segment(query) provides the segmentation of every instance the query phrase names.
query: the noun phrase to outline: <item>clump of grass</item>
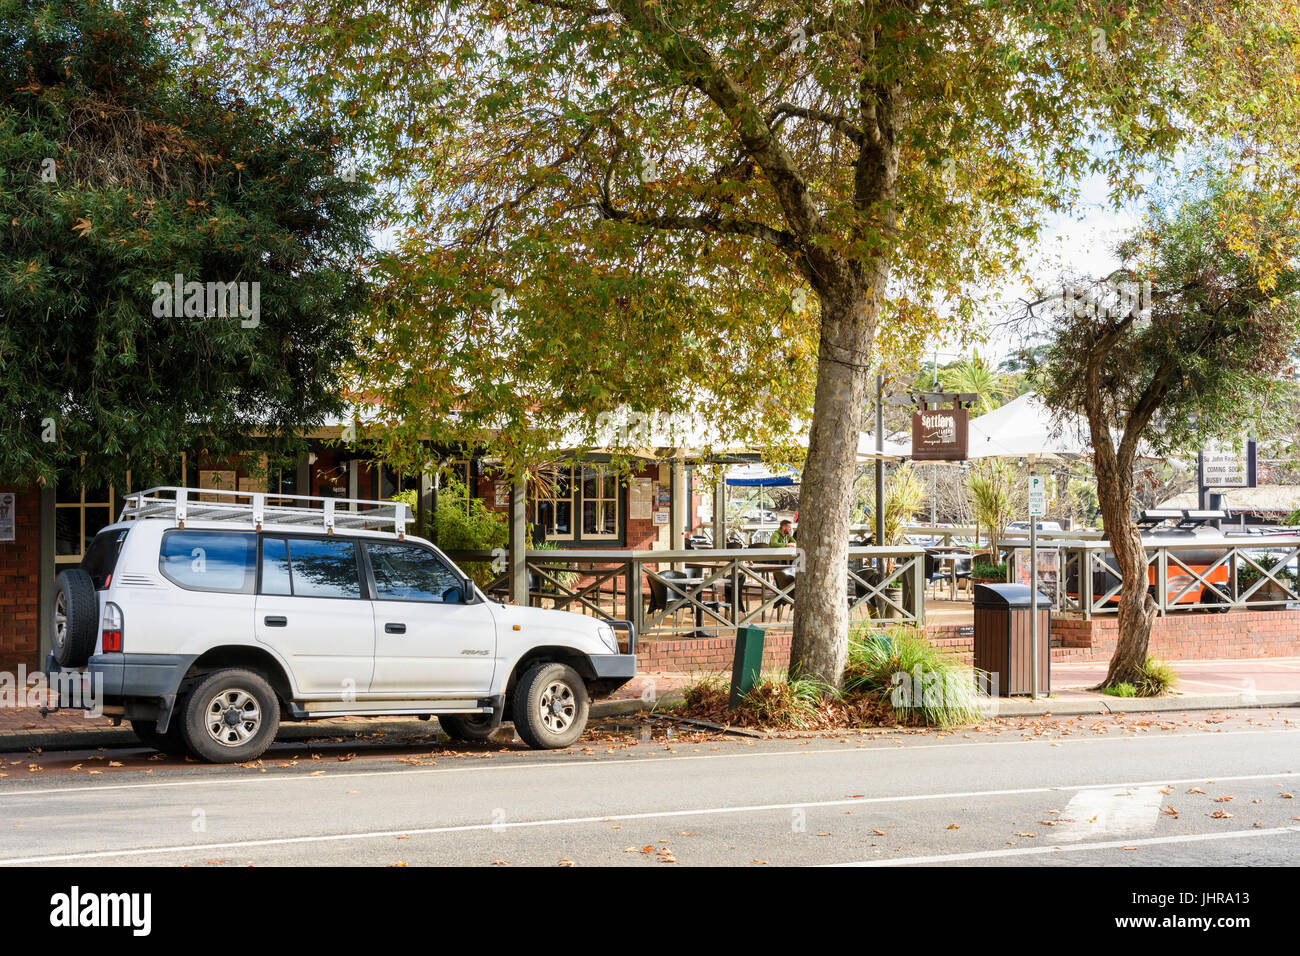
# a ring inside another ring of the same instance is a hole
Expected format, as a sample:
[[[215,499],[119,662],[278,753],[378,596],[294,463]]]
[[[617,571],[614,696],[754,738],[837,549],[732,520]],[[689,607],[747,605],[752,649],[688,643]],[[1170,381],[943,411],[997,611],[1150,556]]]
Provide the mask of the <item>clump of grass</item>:
[[[1107,695],[1124,698],[1132,698],[1138,696],[1134,684],[1127,682],[1121,682],[1112,686],[1104,688],[1103,691]]]
[[[1140,676],[1133,686],[1137,697],[1152,697],[1165,696],[1177,686],[1179,680],[1178,673],[1166,662],[1148,655],[1140,670]]]
[[[944,728],[976,723],[982,715],[977,688],[978,675],[974,668],[963,665],[930,642],[915,628],[898,627],[884,634],[871,632],[869,628],[859,626],[851,636],[844,680],[844,695],[873,697],[889,703],[899,723],[917,723]]]
[[[810,729],[823,724],[822,706],[825,701],[839,697],[834,688],[820,681],[777,673],[763,673],[742,700],[740,708],[744,716],[765,727],[783,727],[793,729]]]
[[[735,710],[730,709],[730,681],[727,675],[719,673],[701,675],[683,690],[684,703],[680,711],[686,716],[722,723],[782,730],[804,730],[828,727],[833,723],[826,709],[839,696],[833,688],[822,682],[775,672],[763,672]]]
[[[683,691],[685,709],[691,713],[707,711],[711,712],[717,709],[719,702],[725,707],[729,697],[729,679],[719,671],[697,676]]]

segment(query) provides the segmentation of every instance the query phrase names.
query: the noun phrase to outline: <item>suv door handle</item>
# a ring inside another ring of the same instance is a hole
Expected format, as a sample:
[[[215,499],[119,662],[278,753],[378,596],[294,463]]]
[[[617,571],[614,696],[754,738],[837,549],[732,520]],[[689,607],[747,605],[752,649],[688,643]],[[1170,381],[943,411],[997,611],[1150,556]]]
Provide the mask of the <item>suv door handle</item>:
[[[406,633],[406,625],[403,623],[385,623],[385,632],[392,634],[402,634]]]
[[[265,616],[264,621],[265,625],[269,627],[283,627],[287,626],[287,618],[284,616]]]

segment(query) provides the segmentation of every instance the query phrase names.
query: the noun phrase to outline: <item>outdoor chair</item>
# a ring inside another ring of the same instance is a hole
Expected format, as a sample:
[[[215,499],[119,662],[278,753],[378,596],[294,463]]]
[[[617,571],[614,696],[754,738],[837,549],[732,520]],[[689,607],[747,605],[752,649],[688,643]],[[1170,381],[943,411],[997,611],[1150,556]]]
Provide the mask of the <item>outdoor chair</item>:
[[[955,576],[957,580],[959,592],[965,586],[965,591],[970,592],[972,588],[971,582],[973,557],[970,555],[958,555],[954,557],[955,565]]]
[[[657,611],[665,611],[674,619],[677,612],[683,608],[695,608],[696,628],[703,627],[703,611],[694,605],[676,591],[671,591],[665,581],[676,581],[688,579],[689,575],[680,571],[667,570],[647,577],[650,589],[648,614],[652,614]],[[713,611],[719,613],[730,606],[727,602],[702,600],[698,602]]]
[[[943,569],[939,556],[927,550],[924,555],[924,576],[928,594],[935,583],[943,581],[949,576]]]
[[[796,581],[796,574],[776,570],[773,575],[775,586],[780,590],[784,590]],[[784,608],[792,605],[796,589],[790,591],[789,595],[778,598],[775,605],[776,617],[777,621],[781,621]]]

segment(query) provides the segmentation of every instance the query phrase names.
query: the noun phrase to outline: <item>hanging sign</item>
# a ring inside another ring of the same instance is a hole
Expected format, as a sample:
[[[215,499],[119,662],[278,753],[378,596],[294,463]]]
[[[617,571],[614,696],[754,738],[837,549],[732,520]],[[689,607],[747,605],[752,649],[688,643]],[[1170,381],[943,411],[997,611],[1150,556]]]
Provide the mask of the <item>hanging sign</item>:
[[[966,408],[924,408],[912,414],[912,459],[920,461],[958,461],[967,459],[969,414]]]

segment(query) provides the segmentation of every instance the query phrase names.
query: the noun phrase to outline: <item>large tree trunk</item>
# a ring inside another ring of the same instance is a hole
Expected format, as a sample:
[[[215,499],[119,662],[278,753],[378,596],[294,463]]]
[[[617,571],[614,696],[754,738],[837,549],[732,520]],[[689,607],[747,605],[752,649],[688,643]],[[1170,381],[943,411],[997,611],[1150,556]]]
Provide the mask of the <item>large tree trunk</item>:
[[[1150,633],[1158,608],[1148,591],[1149,583],[1147,559],[1140,532],[1132,517],[1133,489],[1132,462],[1116,455],[1107,431],[1093,427],[1093,437],[1098,495],[1107,535],[1121,579],[1118,610],[1118,640],[1106,677],[1099,688],[1111,687],[1119,683],[1136,682],[1147,656]]]
[[[878,306],[874,293],[854,288],[840,295],[822,293],[822,331],[814,409],[809,447],[801,482],[798,542],[804,553],[805,567],[798,575],[790,666],[792,675],[816,679],[839,689],[847,653],[848,619],[847,596],[847,559],[858,439],[870,372],[862,358],[870,354]]]

